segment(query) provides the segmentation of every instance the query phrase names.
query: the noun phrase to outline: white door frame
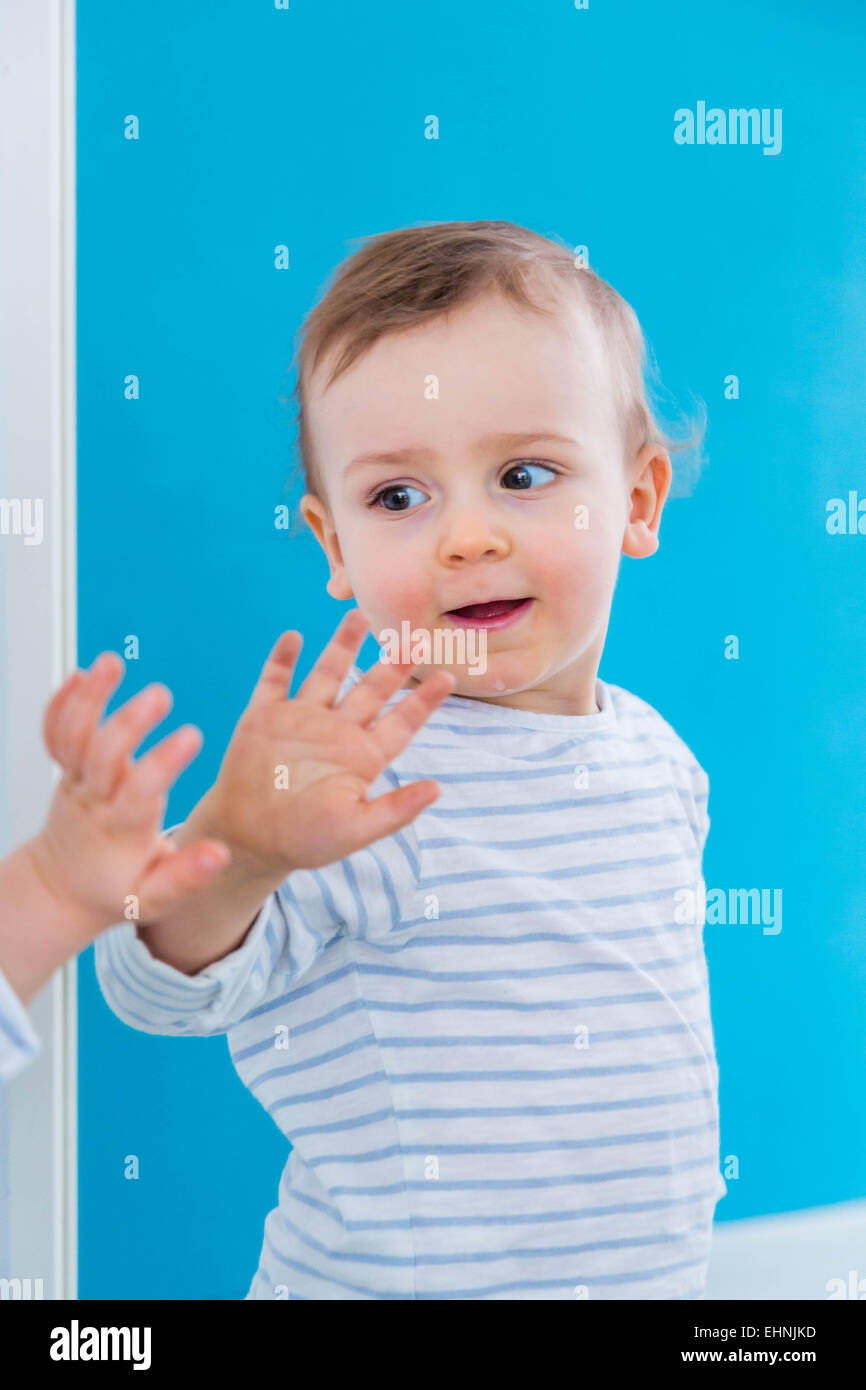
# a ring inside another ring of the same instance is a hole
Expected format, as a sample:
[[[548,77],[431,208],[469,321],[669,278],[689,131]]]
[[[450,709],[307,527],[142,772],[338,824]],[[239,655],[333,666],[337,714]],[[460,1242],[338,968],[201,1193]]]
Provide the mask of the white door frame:
[[[43,499],[44,539],[26,546],[21,535],[0,534],[0,597],[6,613],[0,627],[0,678],[3,682],[5,786],[0,786],[0,831],[5,838],[0,854],[34,833],[41,823],[57,774],[41,742],[41,716],[49,696],[77,662],[76,603],[76,178],[75,0],[0,0],[0,496],[9,499]],[[43,1052],[9,1084],[9,1268],[5,1276],[30,1282],[30,1297],[77,1298],[77,1059],[76,966],[73,960],[39,993],[30,1012]]]

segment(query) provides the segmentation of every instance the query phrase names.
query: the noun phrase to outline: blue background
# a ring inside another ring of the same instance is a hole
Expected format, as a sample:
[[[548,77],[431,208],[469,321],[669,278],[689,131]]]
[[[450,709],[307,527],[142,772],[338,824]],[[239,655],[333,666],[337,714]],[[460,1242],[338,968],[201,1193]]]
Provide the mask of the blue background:
[[[722,1155],[736,1154],[740,1173],[718,1208],[718,1220],[813,1206],[866,1195],[866,536],[829,536],[824,525],[827,500],[857,488],[866,496],[866,119],[861,104],[866,11],[855,3],[592,3],[583,13],[570,0],[293,0],[287,12],[264,1],[154,0],[129,10],[108,0],[79,0],[78,103],[79,616],[80,662],[137,634],[141,660],[130,663],[120,699],[154,679],[171,685],[176,706],[159,734],[190,720],[205,731],[205,750],[175,786],[169,822],[183,818],[212,778],[264,656],[281,629],[298,626],[305,635],[303,677],[344,607],[325,595],[326,567],[311,536],[273,529],[273,507],[286,500],[293,445],[286,376],[294,332],[353,240],[391,228],[447,220],[508,219],[587,247],[592,264],[639,313],[669,394],[663,406],[669,424],[678,406],[707,401],[705,462],[692,493],[668,502],[659,552],[650,562],[623,560],[601,676],[651,701],[687,741],[711,777],[707,886],[782,888],[783,930],[771,937],[759,925],[706,927],[711,993],[721,1075]],[[91,951],[80,961],[80,1297],[242,1298],[256,1262],[288,1147],[269,1117],[240,1085],[223,1038],[183,1041],[145,1035],[124,1027],[105,1006],[95,981]],[[765,156],[759,146],[676,146],[673,112],[705,100],[708,106],[783,108],[783,151]],[[724,637],[741,639],[739,661],[723,660]],[[124,117],[141,119],[140,140],[123,139]],[[123,1179],[125,1155],[137,1154],[140,1180]],[[124,377],[140,376],[141,400],[127,401]],[[724,377],[740,377],[740,400],[724,399]],[[424,117],[440,117],[440,139],[424,139]],[[290,270],[274,269],[274,247],[287,244]]]

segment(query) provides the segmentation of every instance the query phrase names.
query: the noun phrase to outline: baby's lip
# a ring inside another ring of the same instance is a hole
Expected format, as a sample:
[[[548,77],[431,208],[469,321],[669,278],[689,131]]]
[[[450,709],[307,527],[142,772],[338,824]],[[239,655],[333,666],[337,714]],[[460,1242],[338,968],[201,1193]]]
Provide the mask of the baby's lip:
[[[446,616],[456,615],[466,619],[488,619],[502,616],[528,601],[528,597],[524,597],[507,599],[503,598],[493,599],[472,603],[447,611]]]
[[[454,625],[473,628],[496,629],[507,627],[522,620],[523,615],[531,609],[534,599],[530,597],[519,599],[497,599],[466,605],[458,609],[448,611],[444,616]]]

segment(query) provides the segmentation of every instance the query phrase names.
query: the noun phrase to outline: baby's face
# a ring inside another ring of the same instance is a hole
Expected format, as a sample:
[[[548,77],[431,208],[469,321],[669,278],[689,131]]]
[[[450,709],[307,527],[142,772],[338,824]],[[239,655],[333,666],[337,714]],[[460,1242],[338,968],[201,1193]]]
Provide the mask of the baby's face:
[[[385,630],[430,633],[431,661],[417,666],[444,666],[456,677],[455,693],[544,712],[589,714],[595,710],[594,684],[606,633],[620,553],[651,554],[667,481],[659,499],[643,454],[624,460],[603,348],[590,322],[576,309],[564,308],[552,319],[520,311],[498,296],[488,296],[429,324],[382,338],[322,395],[322,372],[312,382],[307,406],[326,498],[306,497],[301,506],[332,565],[328,590],[337,599],[356,598],[378,640]],[[458,644],[434,646],[436,629],[464,632],[465,653]],[[486,669],[478,674],[480,641],[486,640]]]

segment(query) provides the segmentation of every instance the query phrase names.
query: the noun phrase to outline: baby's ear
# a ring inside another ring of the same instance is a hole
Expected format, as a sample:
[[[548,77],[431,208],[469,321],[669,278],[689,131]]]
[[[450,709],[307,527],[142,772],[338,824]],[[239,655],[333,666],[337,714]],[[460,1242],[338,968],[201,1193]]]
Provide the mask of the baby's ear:
[[[346,600],[354,597],[354,593],[343,566],[332,568],[332,573],[326,584],[326,589],[330,596],[338,600]]]
[[[644,447],[635,458],[629,471],[629,512],[622,543],[623,553],[634,558],[645,558],[658,550],[658,533],[662,510],[670,487],[672,472],[669,455],[665,449],[658,445],[651,444]]]
[[[334,599],[343,600],[354,598],[354,594],[345,569],[336,530],[327,504],[313,494],[305,494],[301,501],[300,506],[303,516],[325,553],[330,567],[330,576],[326,586],[327,591]]]

